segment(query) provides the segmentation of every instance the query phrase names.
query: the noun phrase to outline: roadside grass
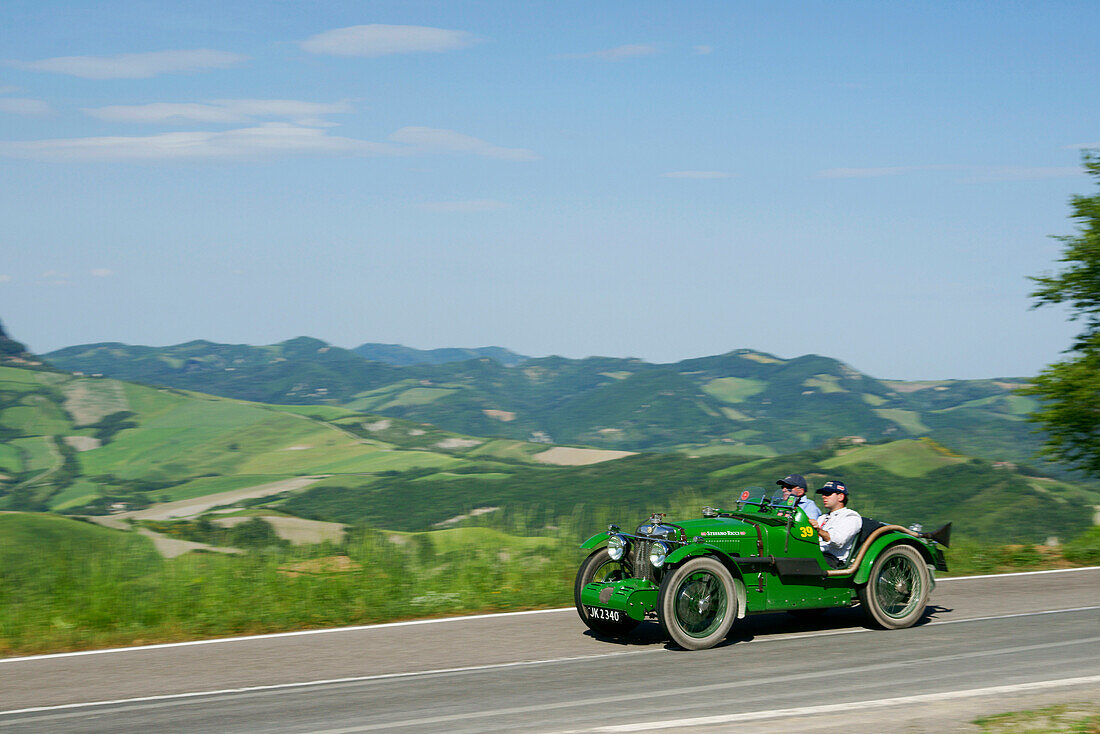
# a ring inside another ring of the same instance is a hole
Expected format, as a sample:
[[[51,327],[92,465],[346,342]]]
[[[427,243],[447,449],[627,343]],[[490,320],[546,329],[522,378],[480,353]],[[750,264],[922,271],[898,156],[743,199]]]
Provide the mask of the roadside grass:
[[[1087,702],[1054,705],[1032,710],[999,714],[975,719],[972,723],[980,728],[984,734],[1097,734],[1100,730],[1100,703],[1091,701]]]
[[[949,571],[945,576],[964,576],[1061,569],[1092,564],[1072,562],[1066,558],[1066,548],[1071,546],[1052,546],[1023,544],[995,545],[964,538],[952,540],[952,545],[945,553]]]
[[[293,546],[275,539],[266,521],[219,532],[251,534],[241,555],[194,552],[168,560],[158,555],[147,537],[58,516],[28,513],[0,514],[0,655],[14,655],[382,622],[440,616],[571,606],[574,573],[587,552],[579,549],[580,541],[622,517],[611,507],[577,507],[572,514],[547,520],[539,511],[504,510],[473,517],[460,527],[422,532],[402,532],[352,527],[343,542]],[[953,575],[1036,570],[1070,566],[1058,549],[1041,546],[992,546],[962,539],[952,546],[948,559]],[[701,497],[685,493],[667,507],[672,516],[696,516]],[[1084,537],[1086,550],[1096,542]]]
[[[456,614],[562,606],[571,602],[572,577],[580,556],[572,540],[524,537],[485,528],[466,528],[410,535],[406,542],[393,542],[381,531],[357,529],[346,543],[255,548],[238,556],[193,552],[168,561],[156,554],[148,538],[54,516],[26,514],[0,515],[0,656],[379,622]],[[306,560],[347,557],[347,564],[319,563],[317,573],[289,573],[286,567]]]

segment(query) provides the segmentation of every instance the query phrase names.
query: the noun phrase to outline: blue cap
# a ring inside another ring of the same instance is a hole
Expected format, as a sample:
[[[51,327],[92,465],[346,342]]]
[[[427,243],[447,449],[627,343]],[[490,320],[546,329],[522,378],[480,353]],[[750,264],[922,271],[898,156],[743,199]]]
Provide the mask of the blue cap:
[[[816,491],[817,494],[828,495],[836,493],[848,494],[848,489],[843,483],[836,481],[829,481]]]
[[[803,490],[807,490],[807,483],[803,476],[798,474],[791,474],[783,479],[775,481],[777,485],[802,488]]]

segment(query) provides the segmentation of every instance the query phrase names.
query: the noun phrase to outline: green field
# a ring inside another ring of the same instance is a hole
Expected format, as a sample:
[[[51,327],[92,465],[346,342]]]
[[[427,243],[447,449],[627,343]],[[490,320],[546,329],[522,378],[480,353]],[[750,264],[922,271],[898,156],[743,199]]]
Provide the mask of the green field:
[[[878,466],[896,475],[903,477],[919,477],[944,466],[961,463],[963,459],[946,456],[918,440],[906,439],[885,444],[864,446],[840,452],[834,457],[821,462],[820,466],[826,469],[834,469],[859,463],[867,463]]]
[[[725,377],[712,380],[702,387],[705,392],[719,400],[729,403],[738,403],[761,392],[766,388],[766,384],[761,380],[732,377]]]
[[[49,509],[55,511],[62,511],[70,508],[83,506],[99,497],[99,485],[85,478],[79,478],[73,484],[51,497],[49,501]]]
[[[893,422],[912,435],[918,435],[930,433],[930,429],[922,422],[919,414],[915,412],[901,409],[881,408],[876,408],[873,412],[877,415]]]
[[[266,484],[288,478],[284,475],[246,475],[240,475],[204,477],[178,485],[159,490],[154,493],[158,501],[169,502],[196,498],[213,494]]]
[[[119,500],[138,507],[150,502],[179,500],[261,484],[279,478],[325,474],[355,476],[458,468],[469,462],[462,454],[485,442],[402,420],[385,419],[386,429],[378,430],[380,418],[330,406],[268,406],[178,390],[0,367],[0,430],[8,433],[0,449],[0,504],[20,509],[59,509],[74,512],[88,504],[96,512]],[[528,457],[545,446],[503,441],[488,449],[479,461],[491,463],[496,452],[507,462],[532,460]],[[18,475],[53,470],[16,501],[3,496],[15,488]],[[100,447],[75,453],[66,444],[54,449],[54,437],[92,436],[101,441]],[[78,430],[66,410],[66,406],[93,422]]]
[[[15,438],[7,443],[14,448],[23,456],[24,471],[41,471],[57,466],[57,457],[52,438],[46,437]]]

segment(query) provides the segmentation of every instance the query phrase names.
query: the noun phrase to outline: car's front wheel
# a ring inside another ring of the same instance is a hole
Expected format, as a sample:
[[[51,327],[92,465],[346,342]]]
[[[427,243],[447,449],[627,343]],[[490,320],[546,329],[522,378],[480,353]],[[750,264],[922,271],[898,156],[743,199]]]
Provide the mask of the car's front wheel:
[[[630,577],[629,568],[621,561],[616,561],[611,559],[606,548],[601,548],[588,556],[579,568],[575,582],[575,606],[580,617],[589,628],[602,635],[613,637],[627,634],[640,623],[622,613],[623,620],[618,622],[607,620],[597,619],[590,615],[582,601],[581,592],[586,585],[594,581],[614,581]]]
[[[722,563],[711,557],[698,557],[690,560],[668,573],[662,582],[658,598],[658,618],[662,627],[674,643],[686,649],[693,650],[712,647],[726,637],[736,617],[737,611],[737,598],[732,575]]]
[[[911,626],[924,614],[931,587],[931,578],[924,559],[916,549],[907,545],[895,545],[883,551],[873,564],[867,584],[858,590],[860,601],[869,620],[876,625],[888,629],[899,629]]]

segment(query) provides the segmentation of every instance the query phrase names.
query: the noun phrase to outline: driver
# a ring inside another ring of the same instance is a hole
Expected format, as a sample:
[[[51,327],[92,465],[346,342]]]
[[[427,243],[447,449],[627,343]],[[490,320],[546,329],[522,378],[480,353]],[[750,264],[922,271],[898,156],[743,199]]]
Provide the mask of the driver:
[[[818,518],[821,514],[820,510],[812,499],[806,496],[807,486],[805,478],[798,474],[791,474],[775,483],[782,488],[785,501],[792,495],[795,499],[792,505],[801,508],[810,520]]]
[[[845,565],[849,559],[856,539],[862,526],[862,517],[856,512],[848,508],[848,490],[843,483],[836,481],[828,481],[815,493],[823,495],[823,503],[828,512],[817,519],[809,520],[810,524],[818,529],[820,546],[826,561],[832,568],[839,568]]]

